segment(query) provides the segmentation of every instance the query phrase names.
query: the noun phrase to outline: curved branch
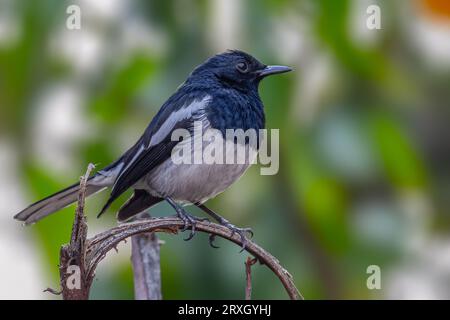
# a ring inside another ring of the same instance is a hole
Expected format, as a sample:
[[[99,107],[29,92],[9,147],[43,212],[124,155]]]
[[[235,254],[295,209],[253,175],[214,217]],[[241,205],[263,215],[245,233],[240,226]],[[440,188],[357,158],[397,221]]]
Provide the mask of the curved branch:
[[[175,234],[183,227],[184,223],[182,220],[176,217],[166,217],[162,218],[152,218],[123,224],[101,233],[86,241],[87,250],[86,255],[86,274],[89,285],[94,277],[94,273],[97,265],[111,249],[116,248],[120,242],[134,235],[149,232],[163,232]],[[251,254],[270,269],[272,270],[282,283],[286,291],[291,299],[304,299],[295,286],[292,276],[280,264],[278,260],[265,250],[249,239],[245,250]],[[240,236],[231,232],[228,228],[217,224],[205,221],[199,221],[196,225],[196,230],[221,237],[242,246]]]

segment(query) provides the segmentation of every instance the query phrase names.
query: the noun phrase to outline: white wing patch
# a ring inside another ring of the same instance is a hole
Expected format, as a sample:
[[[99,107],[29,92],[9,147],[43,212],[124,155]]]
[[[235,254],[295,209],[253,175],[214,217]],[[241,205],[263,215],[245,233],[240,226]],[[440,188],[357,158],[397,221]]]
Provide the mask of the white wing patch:
[[[135,154],[131,160],[124,168],[120,170],[121,173],[126,171],[137,158],[143,151],[145,148],[145,147],[142,143],[139,147],[139,149]],[[119,175],[117,178],[118,178],[121,176]]]
[[[205,109],[212,98],[209,94],[201,100],[195,100],[190,104],[184,106],[175,112],[170,115],[161,126],[153,135],[150,141],[149,147],[157,144],[164,140],[170,133],[176,124],[182,120],[189,118],[196,112],[200,111]]]
[[[211,96],[207,95],[203,99],[199,100],[194,100],[191,104],[183,106],[180,110],[172,113],[165,121],[158,130],[153,135],[148,146],[141,144],[138,150],[134,155],[132,159],[126,165],[121,163],[119,168],[115,168],[113,174],[108,175],[108,182],[115,185],[115,184],[121,176],[135,161],[142,152],[152,146],[157,144],[161,142],[169,135],[171,131],[178,122],[185,119],[192,117],[194,113],[198,113],[199,111],[203,111],[211,100]],[[203,120],[207,116],[204,114],[197,120]]]

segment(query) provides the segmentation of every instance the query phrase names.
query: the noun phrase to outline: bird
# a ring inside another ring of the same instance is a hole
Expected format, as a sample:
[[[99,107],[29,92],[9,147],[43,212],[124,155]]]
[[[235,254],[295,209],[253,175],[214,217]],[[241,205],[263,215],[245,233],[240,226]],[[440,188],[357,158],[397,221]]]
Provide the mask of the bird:
[[[205,202],[222,192],[239,179],[251,164],[250,161],[235,164],[175,163],[172,156],[174,151],[185,145],[187,140],[173,139],[172,135],[177,129],[189,133],[193,132],[197,123],[204,130],[215,129],[223,143],[257,152],[259,148],[259,138],[255,147],[246,139],[239,141],[233,138],[227,139],[226,130],[260,130],[265,128],[265,116],[263,103],[259,94],[259,83],[268,76],[292,71],[291,67],[278,65],[265,65],[248,53],[238,50],[228,50],[212,56],[194,69],[176,91],[161,107],[136,143],[115,161],[92,175],[87,181],[86,196],[90,196],[111,187],[111,192],[109,198],[98,215],[102,215],[112,202],[131,187],[134,193],[118,211],[116,220],[124,222],[162,201],[168,202],[175,211],[178,217],[184,221],[183,232],[191,225],[191,232],[186,241],[194,236],[196,222],[204,219],[193,216],[185,210],[186,205],[195,205],[217,221],[231,230],[232,234],[239,233],[245,249],[245,235],[252,232],[250,228],[240,228],[232,224],[228,220],[206,207]],[[79,184],[74,184],[39,201],[32,204],[13,217],[27,225],[32,224],[49,215],[75,202],[79,191]],[[190,152],[195,152],[191,147]]]

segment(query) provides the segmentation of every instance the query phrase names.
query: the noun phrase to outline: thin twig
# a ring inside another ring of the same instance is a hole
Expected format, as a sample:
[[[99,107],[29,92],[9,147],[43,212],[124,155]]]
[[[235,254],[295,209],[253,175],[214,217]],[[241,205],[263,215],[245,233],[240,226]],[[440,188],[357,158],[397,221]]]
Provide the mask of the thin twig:
[[[245,299],[247,300],[251,300],[252,290],[252,286],[251,269],[252,265],[254,265],[257,261],[257,259],[255,258],[248,257],[245,263],[246,277],[246,284]]]
[[[92,171],[95,167],[91,162],[87,168],[85,175],[80,177],[80,186],[78,195],[78,199],[75,218],[72,230],[70,245],[75,245],[77,241],[83,241],[82,232],[83,227],[82,224],[85,223],[84,209],[85,203],[85,198],[87,181]]]

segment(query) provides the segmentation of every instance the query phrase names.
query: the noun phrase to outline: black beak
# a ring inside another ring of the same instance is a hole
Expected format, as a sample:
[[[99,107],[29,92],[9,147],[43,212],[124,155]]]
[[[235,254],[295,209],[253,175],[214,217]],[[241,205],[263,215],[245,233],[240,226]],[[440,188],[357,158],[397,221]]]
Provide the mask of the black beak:
[[[263,69],[259,71],[258,72],[258,77],[262,78],[271,75],[278,74],[287,72],[292,71],[292,68],[285,66],[273,65],[271,66],[267,66]]]

